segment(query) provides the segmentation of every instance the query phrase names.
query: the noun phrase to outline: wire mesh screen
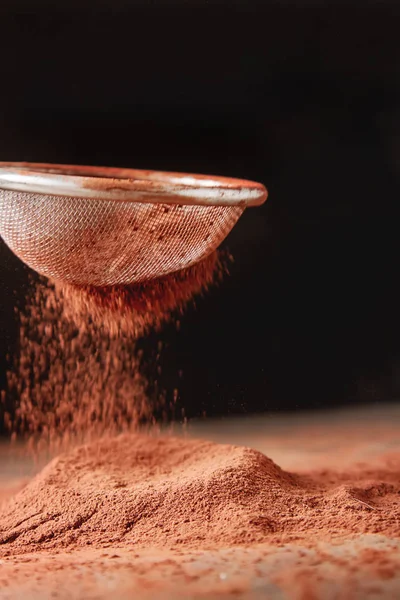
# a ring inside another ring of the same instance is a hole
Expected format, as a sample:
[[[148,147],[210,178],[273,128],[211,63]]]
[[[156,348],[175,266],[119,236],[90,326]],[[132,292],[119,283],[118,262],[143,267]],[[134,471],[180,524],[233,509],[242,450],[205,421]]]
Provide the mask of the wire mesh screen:
[[[237,206],[212,206],[142,203],[53,196],[34,193],[0,190],[0,235],[17,256],[36,271],[45,276],[77,284],[104,285],[128,284],[162,276],[194,264],[209,254],[221,243],[240,217],[244,209]]]

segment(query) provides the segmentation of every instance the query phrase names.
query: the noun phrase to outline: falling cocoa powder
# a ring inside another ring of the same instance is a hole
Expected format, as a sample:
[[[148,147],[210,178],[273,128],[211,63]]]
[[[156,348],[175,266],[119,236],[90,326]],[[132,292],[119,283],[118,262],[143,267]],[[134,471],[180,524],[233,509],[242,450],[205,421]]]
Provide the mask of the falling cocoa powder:
[[[106,331],[110,335],[128,334],[131,338],[137,338],[150,329],[157,330],[174,315],[182,313],[187,305],[193,298],[206,292],[210,286],[219,282],[227,271],[227,265],[232,259],[228,253],[219,251],[213,253],[200,262],[190,267],[166,276],[130,285],[100,286],[75,286],[55,282],[55,289],[60,300],[62,298],[64,317],[82,324],[93,323]]]
[[[165,401],[162,394],[157,398],[150,398],[147,392],[147,383],[139,372],[140,358],[136,350],[137,338],[151,328],[156,329],[173,316],[181,313],[190,301],[219,281],[226,270],[227,257],[215,252],[201,262],[183,271],[142,284],[104,288],[80,288],[49,281],[40,281],[20,317],[20,347],[14,368],[8,375],[8,395],[3,395],[8,409],[5,414],[6,424],[11,433],[28,439],[31,449],[49,448],[53,452],[71,444],[90,440],[105,434],[112,435],[145,424],[152,424],[156,405]]]

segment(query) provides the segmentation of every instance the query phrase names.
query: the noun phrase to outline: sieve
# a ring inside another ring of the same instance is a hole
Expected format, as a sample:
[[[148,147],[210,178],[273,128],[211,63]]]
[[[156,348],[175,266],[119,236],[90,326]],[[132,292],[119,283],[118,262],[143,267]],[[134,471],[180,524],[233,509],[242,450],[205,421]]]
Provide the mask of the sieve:
[[[0,164],[0,235],[12,251],[28,266],[44,276],[79,285],[107,286],[112,285],[126,285],[159,277],[191,266],[215,250],[231,230],[247,207],[260,205],[266,200],[267,192],[263,185],[250,181],[224,177],[159,171],[33,163],[4,163]]]

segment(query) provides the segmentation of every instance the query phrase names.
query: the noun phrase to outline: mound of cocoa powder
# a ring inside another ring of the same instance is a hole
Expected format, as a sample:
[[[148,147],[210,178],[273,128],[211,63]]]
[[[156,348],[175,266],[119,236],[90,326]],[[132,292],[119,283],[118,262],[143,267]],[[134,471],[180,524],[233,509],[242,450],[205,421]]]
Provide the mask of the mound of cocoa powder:
[[[301,476],[285,472],[264,455],[252,449],[183,438],[127,434],[109,439],[104,439],[78,448],[55,459],[21,491],[1,506],[0,527],[0,555],[51,549],[105,546],[174,547],[205,548],[267,542],[274,544],[292,541],[323,540],[363,533],[400,534],[400,519],[398,465],[393,463],[380,473],[378,483],[376,468],[372,474],[367,468],[358,469],[357,473],[320,471]]]

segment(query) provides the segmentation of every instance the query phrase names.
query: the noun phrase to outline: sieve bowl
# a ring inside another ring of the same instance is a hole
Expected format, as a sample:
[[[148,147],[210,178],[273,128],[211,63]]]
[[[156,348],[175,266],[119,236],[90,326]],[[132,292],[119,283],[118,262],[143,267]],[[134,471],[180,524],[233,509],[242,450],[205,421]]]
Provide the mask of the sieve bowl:
[[[43,276],[75,284],[100,286],[127,285],[159,277],[189,267],[214,251],[229,233],[247,207],[260,205],[267,199],[267,191],[263,185],[251,181],[224,177],[159,171],[33,163],[4,163],[0,164],[0,235],[11,250],[28,266]]]

